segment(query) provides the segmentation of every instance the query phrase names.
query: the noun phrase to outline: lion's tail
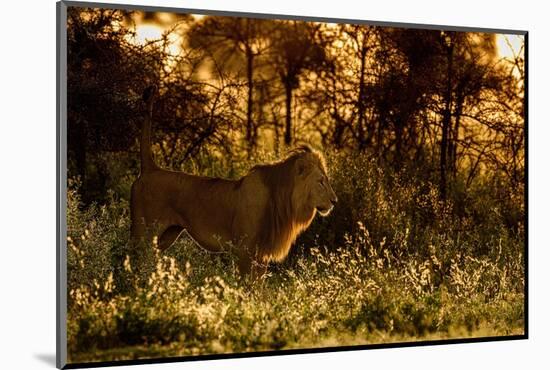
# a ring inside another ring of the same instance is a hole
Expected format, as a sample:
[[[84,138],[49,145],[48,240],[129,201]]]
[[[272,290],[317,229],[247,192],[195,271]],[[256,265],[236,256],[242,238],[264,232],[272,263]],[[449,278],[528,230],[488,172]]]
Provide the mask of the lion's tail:
[[[151,148],[151,138],[152,116],[153,106],[158,90],[157,85],[151,85],[144,90],[143,95],[143,99],[147,106],[147,112],[142,124],[141,133],[140,149],[141,159],[141,173],[149,172],[157,168],[156,164],[154,163]]]

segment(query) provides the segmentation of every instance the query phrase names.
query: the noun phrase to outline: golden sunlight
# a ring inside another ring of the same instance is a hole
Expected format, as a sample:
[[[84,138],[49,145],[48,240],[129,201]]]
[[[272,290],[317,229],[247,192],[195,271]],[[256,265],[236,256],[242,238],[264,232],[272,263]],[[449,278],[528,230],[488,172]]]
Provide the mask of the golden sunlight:
[[[198,21],[204,18],[206,16],[203,14],[191,14],[191,15],[194,19]]]
[[[523,46],[524,42],[524,36],[520,35],[504,34],[498,34],[496,38],[498,53],[501,58],[505,58],[513,60],[517,57],[523,58],[524,52]]]
[[[163,35],[166,30],[162,27],[155,24],[148,23],[144,23],[136,26],[136,32],[135,37],[133,40],[136,44],[143,45],[152,41],[161,39]],[[177,56],[181,51],[180,45],[181,41],[180,37],[177,33],[173,32],[168,35],[168,50],[169,54],[173,56]]]
[[[142,24],[136,26],[136,33],[135,40],[137,43],[142,45],[150,41],[156,40],[161,38],[163,33],[163,29],[155,24]]]

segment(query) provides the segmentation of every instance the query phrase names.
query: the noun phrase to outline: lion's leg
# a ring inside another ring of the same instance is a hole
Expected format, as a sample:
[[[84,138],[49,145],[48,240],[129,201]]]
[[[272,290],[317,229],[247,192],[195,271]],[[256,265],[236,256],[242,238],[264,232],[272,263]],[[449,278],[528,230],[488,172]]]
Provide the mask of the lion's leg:
[[[131,242],[134,245],[138,243],[145,238],[146,234],[146,230],[145,221],[143,218],[139,219],[132,217],[130,230]]]
[[[153,239],[153,235],[144,218],[140,220],[133,220],[131,227],[131,237],[129,245],[124,257],[124,261],[128,258],[130,270],[126,270],[128,265],[124,264],[124,268],[127,281],[126,284],[135,285],[136,283],[143,284],[152,270],[153,262],[151,259],[151,252],[152,250],[151,243]]]
[[[268,267],[267,264],[261,264],[257,262],[253,261],[252,265],[251,276],[254,281],[258,280],[264,277],[264,276],[267,272]]]
[[[130,235],[129,242],[122,246],[113,250],[114,272],[115,283],[121,292],[125,293],[133,291],[136,286],[136,278],[140,269],[140,257],[147,246],[147,229],[143,212],[136,196],[132,193],[131,210],[131,216]]]
[[[138,218],[136,214],[135,217],[132,217],[131,229],[130,246],[131,249],[129,255],[133,264],[138,263],[138,261],[143,254],[144,249],[148,248],[151,244],[153,235],[146,222],[144,217],[139,217]]]
[[[146,234],[146,227],[144,207],[142,198],[140,192],[140,185],[139,180],[132,185],[131,196],[131,205],[130,209],[131,213],[131,219],[130,234],[131,244],[135,245],[145,238]]]
[[[264,276],[267,271],[267,264],[259,263],[254,256],[256,255],[248,252],[244,248],[242,252],[238,254],[238,266],[239,272],[242,277],[248,277],[255,281],[259,279]]]
[[[242,277],[250,276],[250,275],[252,271],[253,260],[249,255],[245,254],[240,254],[238,257],[238,269],[241,276]]]
[[[184,228],[178,225],[171,225],[164,230],[161,234],[158,240],[158,246],[161,252],[163,252],[171,246],[177,239],[181,234],[183,232]]]

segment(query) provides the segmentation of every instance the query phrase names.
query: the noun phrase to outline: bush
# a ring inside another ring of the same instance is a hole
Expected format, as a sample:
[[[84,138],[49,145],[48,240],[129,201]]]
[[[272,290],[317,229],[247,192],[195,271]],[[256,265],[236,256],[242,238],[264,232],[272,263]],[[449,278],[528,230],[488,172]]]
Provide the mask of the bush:
[[[78,183],[70,183],[68,198],[68,268],[69,280],[68,340],[70,361],[87,361],[281,349],[458,337],[518,334],[523,332],[524,266],[522,227],[507,228],[507,222],[521,214],[513,200],[503,203],[492,198],[488,183],[480,183],[469,189],[467,200],[457,205],[462,195],[456,189],[448,201],[441,200],[435,187],[429,181],[421,183],[407,171],[391,176],[367,158],[348,159],[334,155],[329,157],[332,180],[340,201],[331,216],[317,219],[297,243],[290,258],[284,264],[272,266],[266,278],[254,283],[238,279],[233,256],[226,254],[210,254],[197,247],[190,239],[183,237],[163,256],[153,253],[146,257],[153,268],[144,283],[128,292],[116,276],[135,277],[133,261],[126,258],[129,231],[128,202],[111,192],[108,203],[83,208],[78,197]],[[115,274],[122,259],[125,275]]]

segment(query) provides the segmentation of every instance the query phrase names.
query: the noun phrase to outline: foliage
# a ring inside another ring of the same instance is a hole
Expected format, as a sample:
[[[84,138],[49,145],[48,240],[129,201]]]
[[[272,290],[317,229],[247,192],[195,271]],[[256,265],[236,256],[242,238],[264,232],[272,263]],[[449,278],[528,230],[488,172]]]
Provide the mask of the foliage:
[[[140,21],[158,25],[168,14],[68,7],[68,190],[68,340],[70,361],[91,361],[449,338],[520,334],[524,329],[525,162],[525,84],[523,51],[508,59],[497,58],[495,36],[490,34],[210,16],[198,19],[186,14],[174,18],[159,38],[137,42]],[[340,201],[329,217],[317,219],[301,236],[285,263],[270,266],[268,276],[256,282],[238,279],[233,255],[207,253],[184,236],[163,256],[147,245],[129,251],[129,189],[138,174],[137,138],[144,114],[140,96],[144,88],[153,82],[160,87],[153,114],[153,154],[161,167],[207,176],[238,178],[257,163],[273,160],[297,142],[307,142],[326,152],[331,181]]]
[[[198,20],[188,15],[163,25],[163,35],[142,43],[136,41],[140,21],[159,22],[156,14],[70,7],[68,26],[68,121],[69,177],[79,176],[83,186],[79,189],[84,205],[108,199],[105,190],[118,185],[120,172],[112,172],[113,156],[117,157],[128,175],[137,175],[137,139],[144,112],[139,98],[144,88],[153,82],[160,86],[160,95],[153,112],[155,160],[166,167],[181,170],[194,160],[201,164],[206,157],[225,157],[230,162],[250,159],[266,150],[277,154],[299,142],[307,142],[319,148],[375,157],[379,165],[401,171],[419,162],[438,189],[442,199],[453,193],[457,176],[466,189],[492,175],[498,178],[503,187],[513,189],[524,185],[525,110],[523,49],[513,58],[498,58],[495,34],[379,27],[364,25],[339,25],[311,22],[206,16]],[[179,53],[170,52],[177,45]]]
[[[409,174],[386,171],[366,157],[348,158],[335,154],[329,156],[332,180],[340,201],[333,214],[327,218],[317,218],[311,228],[295,245],[290,259],[281,265],[272,265],[265,279],[254,282],[238,279],[233,257],[228,254],[209,254],[184,236],[164,256],[152,253],[147,256],[153,268],[145,283],[129,291],[120,288],[124,285],[116,273],[115,257],[125,251],[129,225],[127,201],[113,196],[104,206],[79,207],[77,182],[70,184],[68,211],[69,249],[69,278],[68,340],[70,361],[89,361],[282,349],[447,338],[519,334],[523,332],[524,312],[523,228],[506,229],[507,208],[490,197],[495,188],[489,183],[479,183],[479,190],[469,192],[465,211],[450,201],[442,202],[436,186],[417,180]],[[132,261],[125,259],[125,279],[134,277]]]

